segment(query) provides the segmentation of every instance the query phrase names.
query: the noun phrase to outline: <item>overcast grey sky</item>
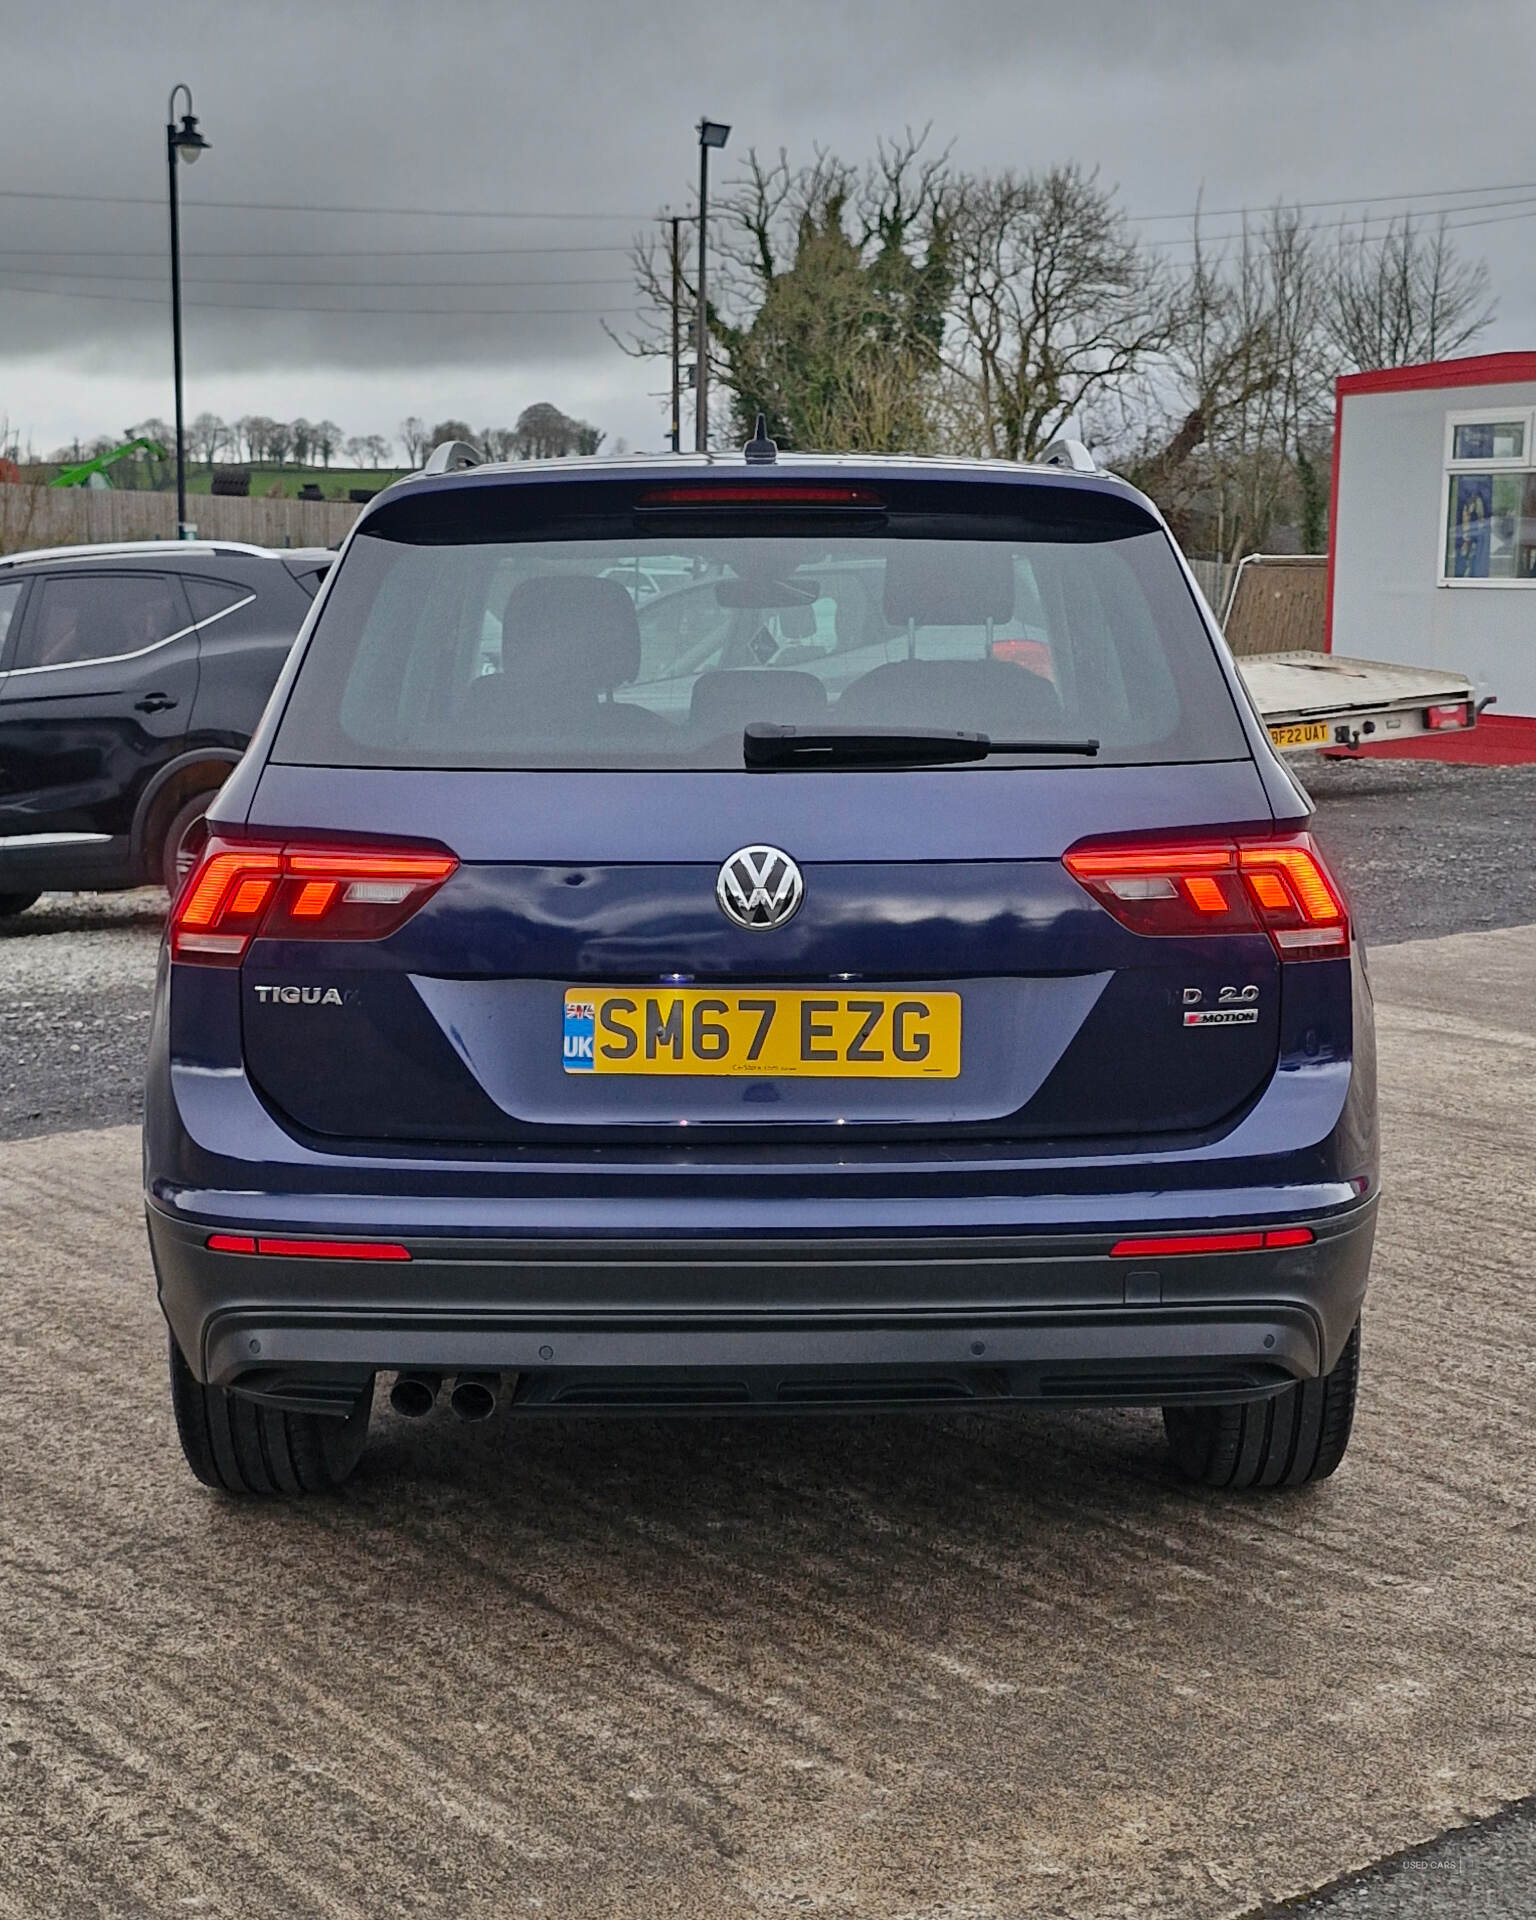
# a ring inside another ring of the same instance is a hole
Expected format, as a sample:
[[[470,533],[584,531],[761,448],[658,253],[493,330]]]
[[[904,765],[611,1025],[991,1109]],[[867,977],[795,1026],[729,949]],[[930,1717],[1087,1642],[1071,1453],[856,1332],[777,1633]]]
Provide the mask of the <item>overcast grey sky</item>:
[[[212,149],[186,174],[187,410],[335,418],[348,433],[392,432],[407,412],[497,425],[546,398],[643,447],[662,442],[658,368],[624,359],[604,337],[597,316],[633,306],[625,249],[647,215],[688,206],[700,112],[734,124],[722,176],[748,145],[805,156],[816,141],[861,159],[881,133],[929,122],[963,167],[1023,169],[1069,159],[1100,167],[1136,216],[1286,200],[1420,205],[1469,222],[1460,244],[1490,258],[1501,315],[1480,348],[1536,347],[1536,12],[1531,0],[1155,0],[649,0],[643,5],[606,0],[433,0],[62,0],[0,0],[6,59],[0,101],[0,414],[40,449],[171,410],[163,127],[170,84],[186,79]],[[1179,222],[1152,220],[1142,230],[1181,258]],[[432,209],[427,213],[257,211],[250,206]],[[446,210],[536,217],[449,218]]]

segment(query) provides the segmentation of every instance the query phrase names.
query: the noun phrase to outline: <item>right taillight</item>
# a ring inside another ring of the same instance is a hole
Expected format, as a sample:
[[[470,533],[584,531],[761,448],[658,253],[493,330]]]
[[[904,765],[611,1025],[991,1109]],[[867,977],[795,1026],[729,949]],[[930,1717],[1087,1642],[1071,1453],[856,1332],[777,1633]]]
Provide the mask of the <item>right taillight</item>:
[[[445,851],[373,846],[337,847],[230,842],[211,837],[178,896],[171,915],[170,941],[173,960],[210,965],[238,965],[255,936],[309,939],[379,939],[397,930],[457,869],[458,859]]]
[[[1349,921],[1343,899],[1310,835],[1159,845],[1102,842],[1077,846],[1062,857],[1069,872],[1121,923],[1137,933],[1158,936],[1182,936],[1264,929],[1283,959],[1334,957],[1349,949]]]

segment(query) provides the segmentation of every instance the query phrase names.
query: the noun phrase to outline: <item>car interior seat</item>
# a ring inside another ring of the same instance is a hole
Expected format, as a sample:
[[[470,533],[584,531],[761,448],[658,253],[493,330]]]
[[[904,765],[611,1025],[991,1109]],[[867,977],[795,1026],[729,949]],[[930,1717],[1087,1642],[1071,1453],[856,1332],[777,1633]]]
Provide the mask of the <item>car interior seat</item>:
[[[1022,737],[1047,736],[1061,726],[1062,708],[1056,688],[1046,679],[992,653],[992,631],[1013,617],[1015,592],[1012,552],[1004,543],[979,541],[937,548],[918,542],[894,545],[885,565],[884,612],[892,628],[905,631],[909,657],[884,663],[848,685],[837,705],[837,720],[867,725],[920,725]],[[944,644],[948,657],[922,657],[924,638],[932,645],[935,630],[952,630]],[[975,653],[955,657],[952,651],[959,628],[975,635]]]

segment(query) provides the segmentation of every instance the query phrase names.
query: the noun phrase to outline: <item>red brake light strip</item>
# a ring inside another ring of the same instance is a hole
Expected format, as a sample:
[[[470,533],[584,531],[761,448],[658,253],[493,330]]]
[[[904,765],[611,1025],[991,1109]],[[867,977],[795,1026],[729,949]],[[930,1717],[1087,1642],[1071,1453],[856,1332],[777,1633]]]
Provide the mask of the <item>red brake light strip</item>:
[[[394,1243],[293,1239],[217,1233],[209,1236],[205,1244],[209,1250],[221,1253],[347,1260],[382,1261],[410,1261],[409,1249]]]
[[[1111,1257],[1130,1258],[1172,1257],[1223,1252],[1274,1250],[1312,1244],[1316,1236],[1310,1228],[1298,1227],[1268,1230],[1255,1229],[1213,1234],[1124,1239],[1111,1247]]]
[[[865,488],[830,485],[764,484],[710,484],[678,485],[647,491],[636,503],[643,508],[671,507],[778,506],[860,507],[884,511],[885,501]]]

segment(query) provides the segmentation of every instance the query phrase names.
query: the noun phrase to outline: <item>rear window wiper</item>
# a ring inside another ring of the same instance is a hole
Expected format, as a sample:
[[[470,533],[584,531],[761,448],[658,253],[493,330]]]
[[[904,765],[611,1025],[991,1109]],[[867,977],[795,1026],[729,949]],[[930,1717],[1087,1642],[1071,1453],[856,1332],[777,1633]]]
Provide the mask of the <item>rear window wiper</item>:
[[[791,768],[938,765],[977,761],[998,754],[1097,756],[1099,740],[997,740],[984,733],[954,730],[889,727],[843,728],[832,726],[797,726],[755,721],[745,726],[743,738],[744,765],[749,771]]]

